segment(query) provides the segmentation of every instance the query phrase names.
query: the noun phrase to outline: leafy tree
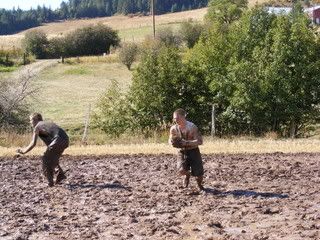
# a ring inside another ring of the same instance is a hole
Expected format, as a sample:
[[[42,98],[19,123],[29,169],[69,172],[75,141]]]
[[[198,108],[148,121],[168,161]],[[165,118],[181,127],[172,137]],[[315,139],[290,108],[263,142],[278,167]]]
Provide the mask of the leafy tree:
[[[119,86],[118,82],[112,81],[111,85],[106,91],[100,98],[95,112],[93,118],[93,122],[95,126],[103,131],[109,135],[114,137],[118,137],[122,134],[126,132],[126,130],[131,126],[131,122],[129,111],[130,106],[125,96]]]
[[[208,11],[206,17],[207,20],[211,22],[216,22],[222,25],[228,25],[234,21],[240,18],[242,14],[247,8],[248,1],[246,0],[211,0],[208,5]]]
[[[278,16],[270,15],[262,9],[256,8],[243,15],[240,19],[229,24],[228,28],[224,29],[214,24],[210,28],[191,51],[187,60],[189,77],[209,86],[212,97],[211,101],[217,104],[218,128],[220,132],[233,134],[248,133],[261,134],[267,131],[276,131],[284,135],[295,136],[302,127],[310,121],[315,119],[319,112],[319,73],[318,68],[319,61],[316,56],[319,52],[319,41],[310,26],[308,20],[304,14],[298,11],[288,16]]]
[[[187,21],[185,21],[181,24],[180,31],[179,30],[182,40],[187,43],[188,48],[192,48],[197,42],[198,41],[203,30],[203,25],[199,23],[195,23],[191,21],[193,20],[191,19]]]
[[[160,126],[165,122],[170,122],[173,110],[178,106],[179,106],[182,99],[183,90],[185,83],[183,75],[182,63],[180,55],[175,47],[167,47],[163,46],[159,48],[150,48],[145,50],[142,54],[141,61],[133,77],[133,81],[128,95],[131,103],[132,103],[132,111],[133,117],[136,121],[136,126],[142,130],[155,129]]]
[[[272,44],[270,50],[268,58],[269,62],[265,70],[265,77],[269,83],[269,104],[270,120],[272,121],[274,130],[280,130],[283,125],[285,133],[293,138],[301,127],[311,119],[314,119],[315,114],[319,114],[317,107],[320,101],[319,97],[320,89],[320,72],[318,71],[320,62],[317,56],[317,52],[319,48],[316,38],[309,25],[308,19],[302,14],[293,16],[281,17],[277,19],[276,24],[269,37]]]
[[[124,43],[121,47],[119,51],[119,57],[120,61],[128,68],[129,71],[131,68],[131,66],[136,59],[136,58],[138,51],[138,47],[136,43]]]
[[[59,58],[66,55],[65,50],[66,43],[64,38],[62,37],[57,37],[49,40],[49,42],[47,46],[47,57],[50,58]]]
[[[33,31],[28,31],[25,35],[25,37],[23,41],[23,45],[26,52],[35,55],[36,58],[46,58],[47,54],[46,49],[48,42],[47,36],[43,31],[37,30],[31,30]]]
[[[159,29],[156,34],[156,40],[168,47],[171,46],[173,46],[178,47],[181,43],[181,36],[180,38],[179,34],[176,34],[171,27],[166,27]]]
[[[66,56],[76,56],[91,55],[95,55],[102,54],[109,51],[111,46],[118,46],[120,42],[120,39],[117,32],[109,27],[101,24],[93,25],[81,28],[74,31],[68,34],[65,38],[65,52]]]

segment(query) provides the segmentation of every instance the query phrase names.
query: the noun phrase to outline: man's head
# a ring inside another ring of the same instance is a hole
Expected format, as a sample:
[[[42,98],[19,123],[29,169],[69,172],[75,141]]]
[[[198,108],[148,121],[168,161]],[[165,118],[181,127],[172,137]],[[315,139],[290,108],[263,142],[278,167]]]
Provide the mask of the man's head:
[[[175,110],[173,114],[173,119],[176,123],[180,125],[180,124],[184,124],[186,120],[186,111],[184,109],[180,108],[176,110]]]
[[[34,127],[39,123],[37,122],[43,121],[42,115],[39,113],[34,113],[30,115],[30,123],[32,127]]]

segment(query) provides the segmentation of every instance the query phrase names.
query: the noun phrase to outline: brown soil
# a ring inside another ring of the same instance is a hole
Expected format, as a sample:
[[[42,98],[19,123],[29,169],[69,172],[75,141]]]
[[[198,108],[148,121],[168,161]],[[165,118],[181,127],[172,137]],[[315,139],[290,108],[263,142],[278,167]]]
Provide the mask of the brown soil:
[[[205,179],[206,193],[197,193],[195,180],[191,178],[191,186],[187,189],[180,188],[181,178],[177,177],[175,167],[175,155],[148,155],[88,156],[82,157],[64,156],[61,161],[63,169],[70,169],[67,173],[68,179],[61,184],[49,189],[41,174],[41,160],[36,157],[0,158],[0,239],[180,239],[261,239],[291,239],[320,239],[320,153],[312,154],[276,154],[244,155],[204,155]]]

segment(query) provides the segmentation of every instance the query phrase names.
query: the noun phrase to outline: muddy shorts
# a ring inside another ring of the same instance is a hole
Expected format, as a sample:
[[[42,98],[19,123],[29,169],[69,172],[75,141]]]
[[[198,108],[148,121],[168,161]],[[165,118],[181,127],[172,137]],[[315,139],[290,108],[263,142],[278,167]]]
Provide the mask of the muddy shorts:
[[[65,144],[56,144],[58,145],[48,146],[42,158],[42,166],[43,172],[49,183],[53,183],[53,177],[55,168],[59,165],[59,159],[64,151],[67,147]]]
[[[204,172],[202,160],[199,148],[194,148],[196,149],[185,150],[181,149],[178,153],[177,166],[178,171],[189,171],[191,168],[191,175],[194,176],[203,176]]]

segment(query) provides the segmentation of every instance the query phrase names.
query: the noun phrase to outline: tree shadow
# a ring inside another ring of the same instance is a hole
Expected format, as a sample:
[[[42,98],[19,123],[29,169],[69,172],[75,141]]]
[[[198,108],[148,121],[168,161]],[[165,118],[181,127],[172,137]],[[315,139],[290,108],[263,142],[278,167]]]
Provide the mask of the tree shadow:
[[[210,188],[205,188],[205,192],[209,194],[220,196],[226,196],[231,195],[235,197],[250,197],[257,198],[255,197],[274,198],[278,198],[282,199],[287,198],[290,196],[288,194],[284,194],[265,192],[259,192],[248,190],[236,190],[228,191],[224,192],[216,189]]]
[[[122,184],[118,183],[99,183],[95,184],[91,183],[75,183],[73,184],[66,184],[66,186],[69,190],[82,189],[88,188],[97,189],[118,189],[122,190],[131,191],[131,187],[123,186]]]

